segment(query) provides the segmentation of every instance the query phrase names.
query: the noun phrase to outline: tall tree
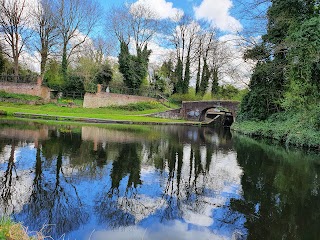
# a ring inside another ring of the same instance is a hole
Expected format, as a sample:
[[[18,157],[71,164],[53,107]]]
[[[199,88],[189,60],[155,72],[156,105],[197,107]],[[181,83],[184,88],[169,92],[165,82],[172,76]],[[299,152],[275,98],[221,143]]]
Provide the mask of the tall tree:
[[[129,9],[130,15],[130,23],[132,32],[132,36],[134,40],[136,52],[138,56],[138,51],[140,51],[146,48],[149,42],[155,34],[159,28],[159,24],[160,24],[154,11],[153,12],[150,8],[139,3],[136,3],[131,5]]]
[[[119,61],[119,69],[123,76],[125,85],[132,90],[140,89],[143,79],[147,76],[149,58],[151,51],[147,49],[147,44],[142,51],[139,47],[137,55],[132,55],[129,51],[129,47],[125,42],[121,42],[120,48]]]
[[[1,44],[0,45],[0,73],[4,72],[5,68],[5,59],[3,55],[3,52]]]
[[[30,30],[31,23],[30,20],[31,19],[29,10],[28,1],[24,0],[0,0],[0,23],[1,31],[3,34],[3,39],[4,41],[3,46],[7,46],[9,49],[4,48],[4,52],[8,57],[13,59],[14,67],[14,73],[16,77],[19,75],[19,59],[24,48],[32,33]]]
[[[200,35],[199,36],[198,47],[197,51],[198,65],[198,75],[196,76],[199,76],[198,88],[196,88],[196,93],[201,95],[203,96],[207,90],[211,76],[211,73],[209,64],[209,53],[215,49],[216,47],[216,43],[214,40],[215,36],[215,32],[212,30],[206,30]],[[200,66],[201,64],[201,59],[202,61],[202,71]]]
[[[40,73],[43,78],[45,71],[48,58],[51,52],[52,47],[57,43],[57,21],[55,13],[57,6],[55,6],[55,1],[45,0],[41,0],[38,5],[38,6],[34,8],[33,14],[35,18],[36,29],[35,29],[39,41],[37,41],[35,46],[40,56]]]
[[[57,0],[58,12],[57,27],[61,41],[62,49],[62,72],[65,78],[67,74],[67,68],[71,57],[88,38],[89,34],[93,31],[94,27],[99,23],[100,16],[99,7],[95,0]]]
[[[107,24],[106,22],[107,31],[112,33],[118,39],[119,43],[123,42],[128,45],[133,42],[133,46],[135,50],[137,56],[138,51],[142,50],[146,47],[148,43],[154,36],[159,29],[159,25],[160,23],[154,11],[152,11],[149,7],[139,3],[132,4],[125,4],[119,7],[114,7],[108,12],[107,17]]]
[[[219,81],[218,73],[218,69],[216,68],[215,67],[212,71],[212,80],[211,93],[213,97],[214,95],[218,94],[219,88],[219,84],[218,79]]]
[[[149,58],[151,52],[147,47],[149,42],[155,34],[158,29],[158,21],[154,12],[147,7],[139,3],[135,3],[130,5],[125,5],[118,8],[113,8],[111,13],[110,11],[108,17],[107,29],[112,30],[120,44],[119,65],[119,70],[123,75],[125,83],[127,87],[136,89],[140,88],[143,80],[147,77]],[[133,46],[136,51],[135,55],[130,54],[129,49],[131,41],[133,40]]]
[[[197,38],[200,31],[200,26],[188,16],[184,15],[180,19],[176,24],[175,28],[171,37],[171,41],[175,48],[176,56],[176,84],[175,88],[178,93],[187,93],[188,91],[189,84],[191,77],[191,70],[190,72],[191,63],[195,49]]]

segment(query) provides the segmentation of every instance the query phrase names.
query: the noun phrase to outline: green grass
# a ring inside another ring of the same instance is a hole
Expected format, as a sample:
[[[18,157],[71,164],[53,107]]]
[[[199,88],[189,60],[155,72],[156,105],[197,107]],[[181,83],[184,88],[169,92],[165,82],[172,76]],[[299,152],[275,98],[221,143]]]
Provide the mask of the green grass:
[[[57,102],[58,104],[63,105],[70,105],[79,106],[79,107],[83,105],[83,100],[81,99],[74,99],[64,98],[60,98],[62,99],[58,99]]]
[[[19,112],[31,114],[46,114],[56,116],[76,117],[83,118],[94,118],[103,119],[124,121],[141,122],[168,122],[166,123],[173,122],[173,120],[167,119],[158,118],[146,116],[144,115],[159,112],[168,110],[170,109],[159,103],[151,103],[155,106],[150,109],[139,110],[135,109],[130,105],[131,111],[126,110],[119,108],[113,107],[93,109],[78,107],[80,106],[69,107],[65,107],[59,106],[55,104],[31,105],[23,104],[0,102],[0,109],[6,112],[7,114],[12,116],[14,112]],[[176,122],[184,122],[186,121],[180,120],[174,120]]]
[[[4,91],[0,91],[0,98],[7,99],[14,99],[28,101],[37,101],[42,99],[39,97],[25,94],[21,94],[9,93]]]

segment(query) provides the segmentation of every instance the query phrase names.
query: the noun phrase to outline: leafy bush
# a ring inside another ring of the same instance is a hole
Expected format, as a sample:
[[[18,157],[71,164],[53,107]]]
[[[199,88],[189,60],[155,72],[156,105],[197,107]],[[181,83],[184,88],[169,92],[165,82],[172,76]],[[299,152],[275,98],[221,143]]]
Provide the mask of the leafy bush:
[[[85,92],[84,85],[84,78],[80,76],[75,75],[71,74],[73,75],[68,75],[68,78],[65,86],[63,90],[63,92],[72,92],[83,93]]]
[[[61,72],[61,66],[59,62],[54,60],[52,60],[48,63],[47,70],[44,76],[44,83],[49,87],[53,89],[58,91],[62,91],[64,89],[65,85],[65,81]]]
[[[108,63],[105,63],[101,68],[99,72],[97,73],[95,77],[95,81],[100,84],[107,85],[108,85],[111,80],[112,82],[113,73],[111,67]]]

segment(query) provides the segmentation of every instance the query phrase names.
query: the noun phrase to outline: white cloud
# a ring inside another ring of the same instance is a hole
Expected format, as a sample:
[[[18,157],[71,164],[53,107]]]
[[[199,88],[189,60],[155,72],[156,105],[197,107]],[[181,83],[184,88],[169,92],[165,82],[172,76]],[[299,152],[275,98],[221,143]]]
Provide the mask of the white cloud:
[[[165,0],[139,0],[132,5],[134,7],[140,5],[141,5],[148,8],[153,11],[156,15],[156,18],[159,19],[174,19],[178,16],[182,16],[184,12],[183,11],[182,9],[174,8],[172,2],[168,2]]]
[[[203,19],[209,21],[213,27],[217,27],[219,29],[223,31],[230,32],[234,32],[241,31],[243,27],[242,26],[240,22],[235,18],[231,16],[229,11],[232,7],[233,5],[231,0],[214,0],[216,1],[208,0],[203,0],[201,4],[197,7],[194,7],[195,15],[197,19]]]
[[[152,52],[149,59],[150,61],[150,63],[159,64],[160,64],[164,61],[167,60],[168,56],[170,56],[172,51],[172,49],[167,48],[160,46],[157,42],[151,41],[150,43],[149,41],[148,48],[153,50],[152,51]]]
[[[132,226],[120,228],[119,230],[97,231],[92,234],[93,239],[101,240],[102,239],[117,239],[122,240],[129,239],[133,240],[148,239],[160,240],[165,239],[188,240],[195,239],[202,240],[211,239],[220,240],[224,240],[229,239],[228,237],[214,233],[213,233],[206,229],[190,229],[187,223],[183,223],[176,221],[171,221],[170,224],[165,225],[160,223],[153,224],[151,230],[142,228],[137,226]]]

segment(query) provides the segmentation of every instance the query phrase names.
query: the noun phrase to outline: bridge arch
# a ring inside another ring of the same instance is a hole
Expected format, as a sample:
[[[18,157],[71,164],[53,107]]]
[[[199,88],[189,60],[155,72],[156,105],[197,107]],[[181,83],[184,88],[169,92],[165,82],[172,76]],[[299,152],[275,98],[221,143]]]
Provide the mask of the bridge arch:
[[[198,121],[200,122],[204,120],[206,112],[210,109],[212,108],[216,108],[221,107],[229,110],[232,114],[234,121],[236,120],[236,113],[240,102],[236,101],[216,100],[212,100],[214,101],[186,101],[182,102],[181,113],[184,119],[192,121]]]
[[[208,110],[213,109],[215,109],[219,106],[215,106],[213,107],[209,107],[202,110],[200,114],[199,119],[200,122],[204,121]]]

